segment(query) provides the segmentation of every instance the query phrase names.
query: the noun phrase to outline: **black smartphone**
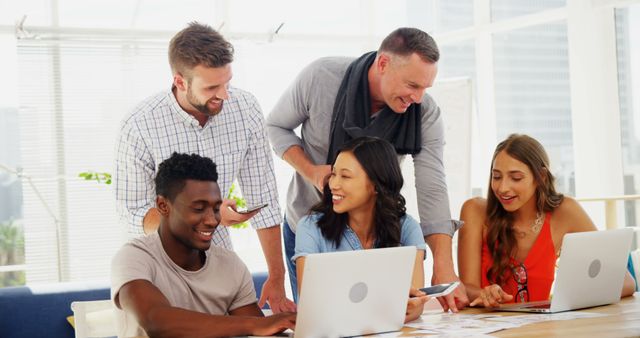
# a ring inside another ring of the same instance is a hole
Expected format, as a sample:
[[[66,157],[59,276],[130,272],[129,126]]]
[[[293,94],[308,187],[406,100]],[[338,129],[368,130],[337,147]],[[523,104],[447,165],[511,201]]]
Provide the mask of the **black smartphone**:
[[[453,291],[460,283],[461,282],[457,281],[452,283],[441,284],[419,289],[424,292],[429,296],[432,297],[438,297],[447,295]]]
[[[242,214],[247,214],[252,212],[263,208],[269,205],[267,204],[269,203],[264,203],[264,204],[251,207],[244,209],[237,210],[237,213]]]

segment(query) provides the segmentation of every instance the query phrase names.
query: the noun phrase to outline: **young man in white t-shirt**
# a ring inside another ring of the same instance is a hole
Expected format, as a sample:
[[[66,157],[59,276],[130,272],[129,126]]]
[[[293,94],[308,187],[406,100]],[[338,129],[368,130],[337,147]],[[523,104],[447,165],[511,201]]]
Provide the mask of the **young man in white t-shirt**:
[[[234,252],[211,244],[211,238],[220,221],[221,194],[217,182],[217,173],[215,165],[210,159],[194,154],[175,154],[161,163],[155,181],[157,198],[156,206],[161,216],[160,225],[157,232],[135,239],[123,246],[112,260],[112,298],[118,310],[118,336],[136,336],[207,337],[274,334],[295,326],[295,314],[285,313],[265,317],[258,306],[251,275],[244,264]]]

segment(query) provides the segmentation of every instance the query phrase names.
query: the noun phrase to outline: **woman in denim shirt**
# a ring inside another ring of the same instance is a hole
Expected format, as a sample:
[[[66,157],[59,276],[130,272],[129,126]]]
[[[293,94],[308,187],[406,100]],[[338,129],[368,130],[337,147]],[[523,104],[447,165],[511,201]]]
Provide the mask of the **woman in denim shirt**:
[[[297,266],[298,293],[302,284],[305,256],[314,253],[332,252],[403,246],[415,246],[417,251],[412,280],[412,288],[408,305],[406,321],[413,320],[421,315],[424,303],[429,298],[416,289],[424,286],[423,261],[425,257],[426,246],[419,223],[406,213],[405,200],[400,193],[403,183],[402,174],[393,145],[384,140],[373,137],[362,137],[353,140],[342,146],[332,167],[332,172],[324,188],[322,201],[311,209],[310,215],[303,217],[299,223],[296,232],[295,254],[292,259]]]

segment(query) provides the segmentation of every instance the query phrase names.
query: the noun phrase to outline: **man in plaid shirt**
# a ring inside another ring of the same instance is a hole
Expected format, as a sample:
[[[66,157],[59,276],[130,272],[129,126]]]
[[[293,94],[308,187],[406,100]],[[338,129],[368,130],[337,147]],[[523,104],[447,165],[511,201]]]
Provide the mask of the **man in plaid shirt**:
[[[263,115],[254,95],[229,85],[232,75],[233,46],[209,26],[192,23],[171,39],[169,50],[169,59],[173,76],[172,87],[145,100],[123,119],[116,147],[115,187],[118,212],[122,223],[127,225],[129,234],[135,236],[157,231],[160,215],[155,206],[155,195],[153,180],[159,164],[174,152],[198,155],[211,158],[217,165],[219,172],[219,186],[225,197],[236,179],[249,206],[268,204],[265,208],[246,214],[237,213],[234,200],[225,198],[221,206],[221,225],[232,225],[251,219],[252,226],[256,229],[269,268],[269,277],[264,285],[259,305],[268,302],[274,312],[295,311],[295,304],[286,298],[284,288],[284,270],[280,234],[281,217],[272,159],[264,126]],[[227,227],[218,227],[212,237],[212,244],[231,249],[232,245]]]

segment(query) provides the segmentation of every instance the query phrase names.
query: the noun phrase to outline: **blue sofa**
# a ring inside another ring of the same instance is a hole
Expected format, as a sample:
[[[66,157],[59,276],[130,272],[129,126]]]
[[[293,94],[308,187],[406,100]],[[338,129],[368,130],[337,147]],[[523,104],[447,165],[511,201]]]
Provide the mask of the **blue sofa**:
[[[74,330],[67,321],[66,317],[73,314],[69,304],[74,301],[104,300],[110,298],[110,289],[108,283],[59,283],[34,287],[25,286],[17,287],[0,288],[0,338],[26,338],[47,337],[74,338]],[[259,297],[264,282],[268,275],[264,272],[252,274],[256,292]]]

